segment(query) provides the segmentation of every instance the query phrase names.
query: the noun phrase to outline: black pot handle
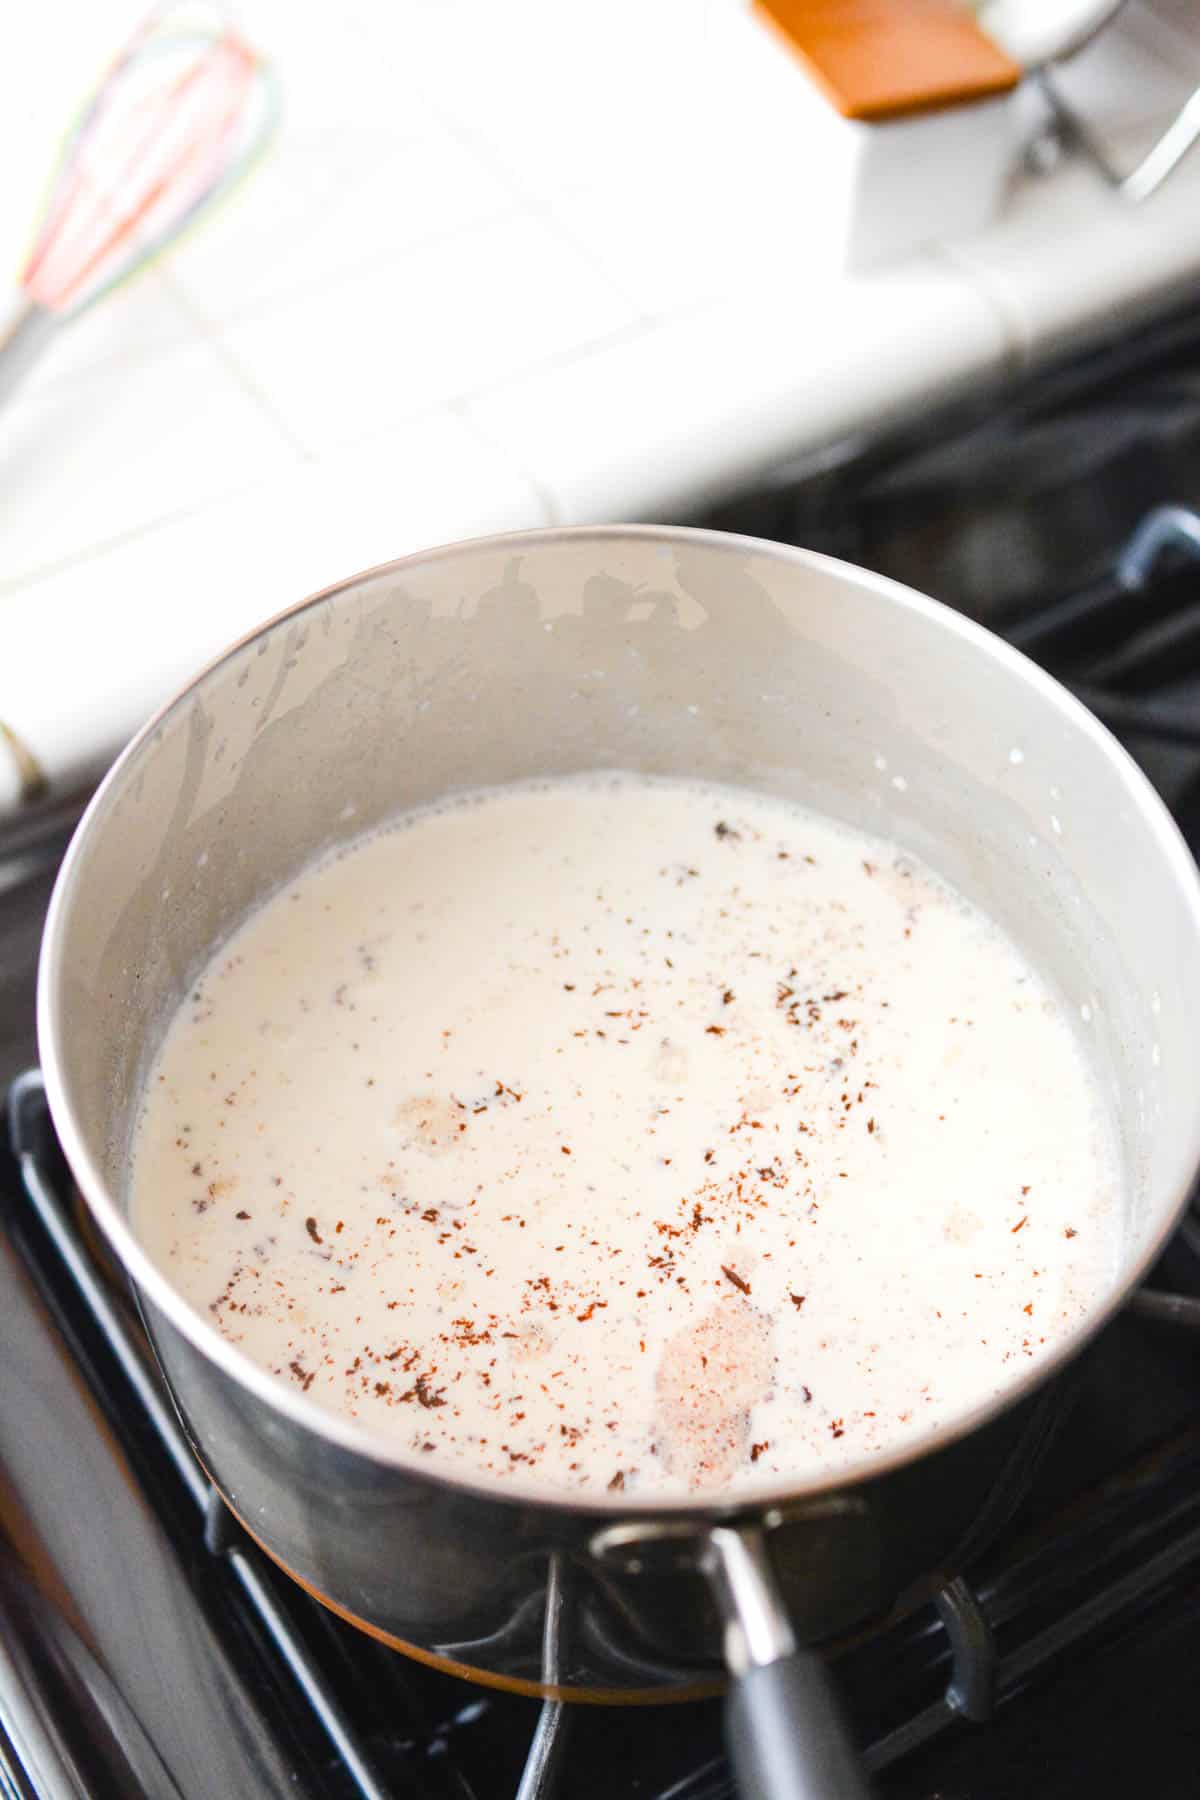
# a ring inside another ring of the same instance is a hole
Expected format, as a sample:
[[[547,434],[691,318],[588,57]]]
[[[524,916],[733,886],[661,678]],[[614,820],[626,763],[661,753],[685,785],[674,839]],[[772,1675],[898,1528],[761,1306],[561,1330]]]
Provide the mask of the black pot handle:
[[[726,1730],[730,1752],[743,1800],[868,1800],[869,1788],[842,1718],[840,1705],[821,1657],[797,1646],[771,1568],[761,1530],[753,1525],[722,1525],[711,1528],[704,1563],[723,1617],[726,1659],[733,1679],[726,1704]]]

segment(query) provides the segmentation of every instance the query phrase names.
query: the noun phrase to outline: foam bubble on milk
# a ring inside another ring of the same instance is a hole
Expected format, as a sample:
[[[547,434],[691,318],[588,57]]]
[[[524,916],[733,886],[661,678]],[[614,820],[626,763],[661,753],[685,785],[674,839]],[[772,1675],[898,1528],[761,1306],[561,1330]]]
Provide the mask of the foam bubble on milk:
[[[674,1494],[810,1476],[904,1444],[1012,1384],[1090,1309],[1115,1275],[1117,1156],[1090,1073],[1062,1006],[1001,931],[907,853],[785,802],[740,790],[607,773],[459,795],[331,856],[265,905],[221,948],[174,1018],[151,1074],[133,1157],[131,1211],[143,1243],[187,1300],[278,1379],[450,1472],[535,1478],[560,1487]]]

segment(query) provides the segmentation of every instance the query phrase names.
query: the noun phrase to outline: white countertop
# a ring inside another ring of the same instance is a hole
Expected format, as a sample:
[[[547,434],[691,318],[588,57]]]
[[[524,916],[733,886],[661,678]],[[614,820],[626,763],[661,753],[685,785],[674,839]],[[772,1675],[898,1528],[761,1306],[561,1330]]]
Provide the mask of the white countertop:
[[[736,0],[612,0],[602,9],[547,0],[345,0],[334,9],[245,0],[237,17],[278,63],[287,110],[276,148],[243,190],[166,261],[64,334],[0,416],[0,718],[63,784],[110,754],[199,663],[264,617],[353,570],[450,538],[538,524],[677,516],[785,461],[855,437],[1120,327],[1186,293],[1200,271],[1200,149],[1140,208],[1123,201],[1082,163],[1015,178],[1002,215],[972,240],[927,248],[870,275],[840,277],[805,224],[821,173],[796,156],[787,94],[804,77],[763,33],[744,60],[726,54]],[[125,0],[57,1],[23,13],[21,48],[0,70],[0,241],[20,249],[62,118],[142,8]],[[1096,120],[1114,156],[1131,163],[1200,76],[1200,22],[1188,0],[1144,0],[1071,68],[1070,93]],[[16,781],[0,762],[0,805],[11,803]]]

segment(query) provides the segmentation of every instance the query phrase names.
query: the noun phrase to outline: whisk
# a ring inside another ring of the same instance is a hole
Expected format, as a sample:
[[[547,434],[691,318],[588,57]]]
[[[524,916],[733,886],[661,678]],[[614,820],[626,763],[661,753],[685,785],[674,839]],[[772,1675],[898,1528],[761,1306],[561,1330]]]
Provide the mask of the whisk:
[[[278,90],[271,69],[221,15],[204,6],[168,4],[152,10],[83,106],[65,140],[36,233],[7,313],[0,301],[0,400],[4,399],[59,330],[145,268],[247,175],[266,147],[279,117]]]

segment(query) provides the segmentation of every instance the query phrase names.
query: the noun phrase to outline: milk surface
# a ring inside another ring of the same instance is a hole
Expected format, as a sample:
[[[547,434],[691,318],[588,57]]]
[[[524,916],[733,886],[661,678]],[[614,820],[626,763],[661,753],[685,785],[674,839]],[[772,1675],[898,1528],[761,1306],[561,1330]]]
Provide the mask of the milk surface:
[[[1116,1270],[1117,1158],[1088,1068],[1061,1006],[1005,934],[907,854],[794,806],[736,790],[615,774],[490,790],[413,815],[318,866],[267,904],[220,950],[172,1024],[150,1077],[133,1160],[131,1215],[146,1249],[190,1303],[281,1381],[455,1474],[535,1476],[558,1488],[682,1494],[827,1472],[940,1426],[1023,1375],[1093,1304]]]

